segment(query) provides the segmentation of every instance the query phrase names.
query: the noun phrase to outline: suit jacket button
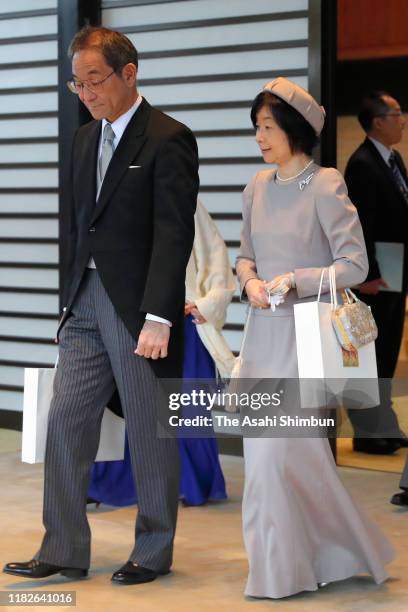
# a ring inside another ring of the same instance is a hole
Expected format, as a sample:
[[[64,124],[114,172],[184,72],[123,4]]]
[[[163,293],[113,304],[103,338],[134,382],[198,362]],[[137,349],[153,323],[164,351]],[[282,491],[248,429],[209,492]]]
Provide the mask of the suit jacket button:
[[[95,227],[91,227],[89,230],[89,233],[93,233],[97,230],[96,229]]]

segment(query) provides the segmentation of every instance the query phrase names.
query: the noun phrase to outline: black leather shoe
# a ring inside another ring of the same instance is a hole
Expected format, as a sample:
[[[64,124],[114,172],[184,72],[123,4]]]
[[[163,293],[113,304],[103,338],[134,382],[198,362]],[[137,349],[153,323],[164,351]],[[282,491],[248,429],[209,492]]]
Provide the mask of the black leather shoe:
[[[80,578],[88,576],[88,570],[86,569],[59,566],[45,563],[35,559],[26,562],[12,562],[5,565],[2,571],[5,573],[28,578],[44,578],[58,573],[69,578]]]
[[[408,447],[408,438],[404,432],[401,432],[401,437],[397,439],[401,447]]]
[[[391,504],[401,506],[408,506],[408,491],[405,491],[405,490],[400,492],[393,495],[390,501]]]
[[[129,561],[117,571],[112,576],[111,580],[116,583],[123,584],[140,584],[150,582],[156,579],[160,575],[168,574],[170,570],[164,571],[157,571],[146,568]]]
[[[393,453],[400,448],[400,444],[399,439],[387,438],[353,438],[353,451],[360,452],[369,454],[388,455]]]

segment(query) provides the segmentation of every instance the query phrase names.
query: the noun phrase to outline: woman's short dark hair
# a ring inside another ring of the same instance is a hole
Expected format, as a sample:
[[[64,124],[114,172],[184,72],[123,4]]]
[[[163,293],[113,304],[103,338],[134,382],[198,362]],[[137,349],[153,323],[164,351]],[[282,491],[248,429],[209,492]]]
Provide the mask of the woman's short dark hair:
[[[102,27],[85,26],[75,35],[70,44],[68,51],[68,55],[71,60],[75,53],[87,49],[94,49],[101,52],[107,64],[117,73],[121,72],[124,66],[132,62],[137,68],[138,64],[138,54],[136,49],[130,40],[122,33]]]
[[[301,152],[311,156],[313,148],[317,145],[319,139],[313,128],[300,113],[285,101],[268,91],[264,91],[257,95],[253,102],[250,115],[252,123],[256,128],[257,119],[257,115],[263,106],[267,106],[270,110],[274,119],[280,128],[286,133],[291,151],[295,153]]]

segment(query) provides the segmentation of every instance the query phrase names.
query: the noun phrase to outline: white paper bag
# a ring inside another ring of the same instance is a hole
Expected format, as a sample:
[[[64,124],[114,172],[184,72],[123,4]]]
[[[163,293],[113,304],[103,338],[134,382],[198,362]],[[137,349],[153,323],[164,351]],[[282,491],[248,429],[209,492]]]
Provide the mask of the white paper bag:
[[[243,363],[243,353],[246,342],[247,334],[252,313],[253,308],[250,304],[248,307],[248,311],[244,327],[243,334],[239,355],[235,358],[233,367],[230,376],[230,383],[227,391],[230,397],[234,397],[234,394],[239,393],[239,387],[238,380],[241,376]],[[229,401],[224,403],[223,407],[228,412],[239,412],[239,407],[233,402]]]
[[[112,412],[109,408],[105,408],[102,420],[101,427],[99,445],[95,461],[106,461],[123,460],[124,458],[125,442],[125,420]]]
[[[44,461],[46,444],[48,415],[53,394],[53,386],[56,368],[25,368],[24,384],[22,451],[22,461],[28,463],[39,463]],[[125,420],[112,413],[109,409],[105,409],[102,421],[100,439],[96,461],[122,460],[124,456],[125,438]]]
[[[342,349],[332,325],[331,314],[334,306],[332,294],[331,303],[320,303],[320,289],[317,301],[294,305],[294,311],[298,365],[302,407],[318,407],[324,395],[327,391],[337,397],[350,398],[350,408],[354,398],[365,399],[361,402],[360,407],[372,407],[379,404],[379,396],[375,347],[374,341],[358,348],[358,365],[352,367],[345,365]],[[306,379],[316,379],[308,384]],[[317,383],[319,379],[323,382],[320,387]],[[314,393],[315,400],[310,399]],[[318,387],[319,393],[315,392]]]

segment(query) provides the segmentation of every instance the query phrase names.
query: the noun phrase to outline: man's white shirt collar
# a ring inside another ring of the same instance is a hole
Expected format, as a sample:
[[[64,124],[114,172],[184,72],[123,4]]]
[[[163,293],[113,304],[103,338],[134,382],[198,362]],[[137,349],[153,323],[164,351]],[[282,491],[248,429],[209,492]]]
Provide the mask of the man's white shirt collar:
[[[134,104],[123,114],[110,124],[115,134],[114,143],[114,147],[116,148],[125,130],[131,119],[139,107],[143,99],[141,95],[139,94]],[[101,136],[103,133],[104,127],[109,122],[104,118],[102,121],[101,132]]]
[[[374,145],[375,146],[387,165],[389,165],[389,160],[392,153],[392,149],[387,148],[386,146],[377,140],[371,137],[369,137],[369,139]]]

